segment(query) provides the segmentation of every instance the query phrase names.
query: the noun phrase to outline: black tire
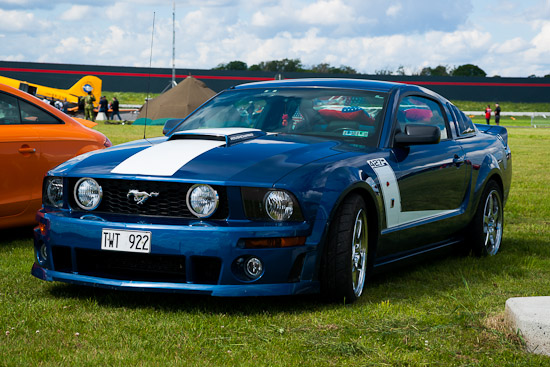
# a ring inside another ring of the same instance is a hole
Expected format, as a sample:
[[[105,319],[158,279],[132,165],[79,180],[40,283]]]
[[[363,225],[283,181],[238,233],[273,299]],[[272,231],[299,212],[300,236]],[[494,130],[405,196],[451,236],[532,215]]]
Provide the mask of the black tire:
[[[494,180],[489,181],[484,190],[474,217],[470,225],[467,237],[470,247],[474,255],[479,256],[494,256],[498,251],[502,241],[504,216],[503,205],[502,192],[499,186]]]
[[[366,206],[362,197],[357,194],[353,194],[344,199],[338,208],[333,221],[330,226],[322,259],[321,276],[321,292],[329,301],[343,301],[351,304],[360,297],[363,291],[368,267],[368,228]]]

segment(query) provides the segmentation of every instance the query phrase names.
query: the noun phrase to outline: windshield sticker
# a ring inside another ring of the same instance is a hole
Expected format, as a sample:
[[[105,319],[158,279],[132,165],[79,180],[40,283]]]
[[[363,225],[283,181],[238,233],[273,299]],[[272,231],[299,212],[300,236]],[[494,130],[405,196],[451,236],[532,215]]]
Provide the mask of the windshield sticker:
[[[343,132],[343,136],[363,137],[368,137],[368,132],[366,131],[348,130],[344,130]]]

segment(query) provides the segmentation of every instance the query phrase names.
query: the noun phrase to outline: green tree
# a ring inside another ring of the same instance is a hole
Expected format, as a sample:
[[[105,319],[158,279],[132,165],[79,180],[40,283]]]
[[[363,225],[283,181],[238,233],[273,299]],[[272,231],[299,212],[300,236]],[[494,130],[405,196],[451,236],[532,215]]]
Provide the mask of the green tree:
[[[334,67],[327,63],[320,63],[322,64],[315,65],[310,69],[306,71],[309,71],[319,73],[342,74],[357,74],[357,71],[349,66],[342,65],[339,67]]]
[[[392,71],[388,69],[378,69],[380,70],[375,70],[375,75],[381,75],[385,76],[392,75]]]
[[[403,65],[401,65],[396,69],[395,74],[401,76],[407,75],[406,74],[406,73],[405,69]]]
[[[466,64],[459,66],[453,70],[451,75],[454,76],[475,77],[484,77],[488,74],[485,74],[487,73],[477,66],[472,64]]]
[[[247,70],[256,71],[282,72],[297,72],[304,71],[300,59],[288,59],[286,58],[282,60],[274,60],[265,62],[263,61],[258,64],[253,65]]]
[[[430,67],[425,67],[420,71],[420,75],[425,76],[449,76],[448,67],[446,66],[440,65],[434,68]]]
[[[220,64],[214,68],[212,69],[215,70],[247,70],[248,68],[247,64],[245,62],[236,60],[238,61],[233,61],[229,62],[226,64]]]

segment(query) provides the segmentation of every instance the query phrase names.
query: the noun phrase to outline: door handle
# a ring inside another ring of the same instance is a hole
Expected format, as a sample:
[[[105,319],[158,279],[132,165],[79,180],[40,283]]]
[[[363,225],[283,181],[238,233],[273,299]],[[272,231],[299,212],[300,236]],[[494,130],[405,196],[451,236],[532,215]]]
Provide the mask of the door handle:
[[[18,151],[23,154],[36,153],[36,149],[31,147],[20,147]]]

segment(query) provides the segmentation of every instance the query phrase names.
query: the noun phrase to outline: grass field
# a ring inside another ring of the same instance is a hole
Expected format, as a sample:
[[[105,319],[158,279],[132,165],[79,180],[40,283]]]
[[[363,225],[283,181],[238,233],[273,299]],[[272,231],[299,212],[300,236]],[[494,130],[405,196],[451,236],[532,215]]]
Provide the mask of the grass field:
[[[511,194],[505,210],[505,232],[501,252],[492,258],[447,257],[376,277],[370,281],[361,300],[352,305],[327,304],[314,297],[295,297],[222,299],[184,295],[116,292],[40,281],[29,275],[33,256],[30,229],[1,231],[0,239],[0,366],[105,366],[109,365],[140,366],[152,365],[217,366],[448,366],[550,366],[550,358],[525,352],[521,337],[506,329],[503,322],[504,303],[508,297],[550,295],[550,191],[547,183],[550,164],[546,157],[550,141],[550,129],[509,129],[513,158],[514,174]],[[98,129],[107,133],[114,142],[143,137],[142,127],[123,125],[99,125]],[[152,136],[160,133],[148,129]]]

